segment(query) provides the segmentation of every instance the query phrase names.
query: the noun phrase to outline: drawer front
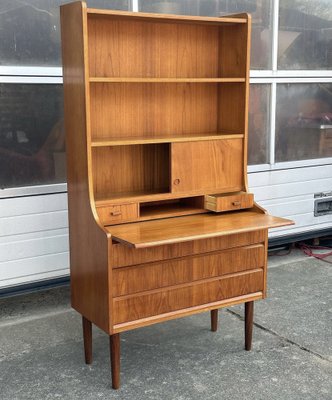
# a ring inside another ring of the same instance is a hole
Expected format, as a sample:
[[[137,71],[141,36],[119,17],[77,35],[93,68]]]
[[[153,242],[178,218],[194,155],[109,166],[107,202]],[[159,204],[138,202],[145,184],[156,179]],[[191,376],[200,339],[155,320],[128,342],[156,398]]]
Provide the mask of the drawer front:
[[[97,212],[101,222],[104,225],[117,223],[126,222],[137,219],[138,217],[138,203],[130,203],[132,204],[110,205],[112,206],[97,207]]]
[[[254,197],[252,193],[241,192],[236,194],[227,194],[205,195],[205,208],[212,211],[219,212],[236,210],[249,208],[253,207],[254,201]]]
[[[211,303],[243,295],[259,292],[263,291],[263,269],[242,273],[232,276],[219,277],[213,280],[202,282],[170,289],[172,288],[157,291],[117,298],[113,298],[113,323],[118,324],[141,319],[174,311]]]
[[[115,268],[146,263],[151,262],[187,256],[197,254],[221,250],[255,244],[264,242],[266,237],[266,230],[260,230],[251,232],[237,234],[201,240],[196,240],[188,242],[166,245],[143,249],[133,249],[118,243],[112,245],[112,248],[110,254],[110,264]]]
[[[113,273],[113,297],[121,296],[144,291],[206,279],[251,269],[264,267],[265,261],[265,249],[264,245],[260,244],[247,247],[211,253],[156,263],[115,269]]]

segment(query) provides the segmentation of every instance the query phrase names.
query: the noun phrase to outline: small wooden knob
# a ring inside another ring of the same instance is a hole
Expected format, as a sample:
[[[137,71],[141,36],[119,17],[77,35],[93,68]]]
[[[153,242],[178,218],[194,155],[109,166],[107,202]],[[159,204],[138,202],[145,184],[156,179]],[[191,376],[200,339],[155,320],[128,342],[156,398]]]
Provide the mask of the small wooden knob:
[[[121,211],[119,210],[114,210],[116,211],[111,211],[110,214],[112,216],[117,216],[121,215]]]
[[[174,185],[179,185],[180,183],[180,179],[176,178],[178,179],[176,179],[173,181]]]
[[[232,204],[235,206],[240,206],[241,204],[241,202],[239,201],[234,201]]]

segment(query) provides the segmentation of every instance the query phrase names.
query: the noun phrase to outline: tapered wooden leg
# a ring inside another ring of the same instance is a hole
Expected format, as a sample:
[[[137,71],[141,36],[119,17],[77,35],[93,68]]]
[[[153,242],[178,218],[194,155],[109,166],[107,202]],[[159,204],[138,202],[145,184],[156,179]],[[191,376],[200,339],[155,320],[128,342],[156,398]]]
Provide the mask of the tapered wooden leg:
[[[92,362],[92,324],[89,320],[84,317],[82,317],[83,332],[84,350],[85,356],[85,360],[86,364],[91,364]]]
[[[211,310],[210,315],[211,313],[211,330],[212,332],[216,332],[218,327],[218,309],[214,309],[216,310]]]
[[[118,389],[120,386],[120,336],[119,334],[115,334],[110,336],[110,351],[111,365],[112,381],[112,385],[113,389]]]
[[[253,322],[254,306],[254,302],[252,301],[250,302],[246,302],[245,305],[245,350],[250,351],[252,347],[252,342]]]

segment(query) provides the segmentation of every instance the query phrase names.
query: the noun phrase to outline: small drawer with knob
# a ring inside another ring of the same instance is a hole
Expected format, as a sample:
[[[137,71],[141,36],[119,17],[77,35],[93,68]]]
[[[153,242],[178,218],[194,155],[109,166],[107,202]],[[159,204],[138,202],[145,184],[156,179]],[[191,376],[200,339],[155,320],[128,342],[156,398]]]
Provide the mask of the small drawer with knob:
[[[250,208],[253,207],[254,201],[254,197],[252,193],[248,193],[240,191],[242,192],[228,193],[214,194],[205,196],[205,209],[216,212],[230,211]]]
[[[120,223],[132,221],[138,219],[138,203],[128,203],[130,204],[111,205],[107,206],[103,206],[97,207],[97,212],[100,220],[103,225]]]

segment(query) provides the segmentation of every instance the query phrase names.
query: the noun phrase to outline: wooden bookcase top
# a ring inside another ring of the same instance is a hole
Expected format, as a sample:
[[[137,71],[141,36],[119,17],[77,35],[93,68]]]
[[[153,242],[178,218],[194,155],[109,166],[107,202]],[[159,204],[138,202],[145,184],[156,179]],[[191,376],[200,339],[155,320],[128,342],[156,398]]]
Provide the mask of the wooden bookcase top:
[[[85,3],[77,2],[62,7],[64,76],[66,92],[69,161],[68,166],[69,186],[80,188],[76,184],[84,181],[87,185],[85,193],[93,210],[93,217],[103,226],[126,224],[154,219],[166,219],[172,217],[193,216],[197,221],[211,211],[211,197],[231,193],[240,198],[232,206],[227,199],[219,203],[227,210],[242,208],[237,206],[247,193],[247,129],[251,19],[247,13],[216,18],[127,12],[87,8]],[[78,39],[72,32],[81,30],[82,34]],[[243,202],[252,206],[252,201]],[[211,214],[212,219],[218,214]]]
[[[129,18],[132,20],[144,21],[148,21],[155,20],[159,22],[168,22],[205,24],[212,25],[219,24],[246,24],[248,20],[249,14],[244,13],[231,16],[217,17],[209,17],[193,16],[181,15],[165,14],[137,12],[122,11],[108,10],[103,9],[87,8],[87,12],[88,16],[107,16],[115,18],[124,19]]]

